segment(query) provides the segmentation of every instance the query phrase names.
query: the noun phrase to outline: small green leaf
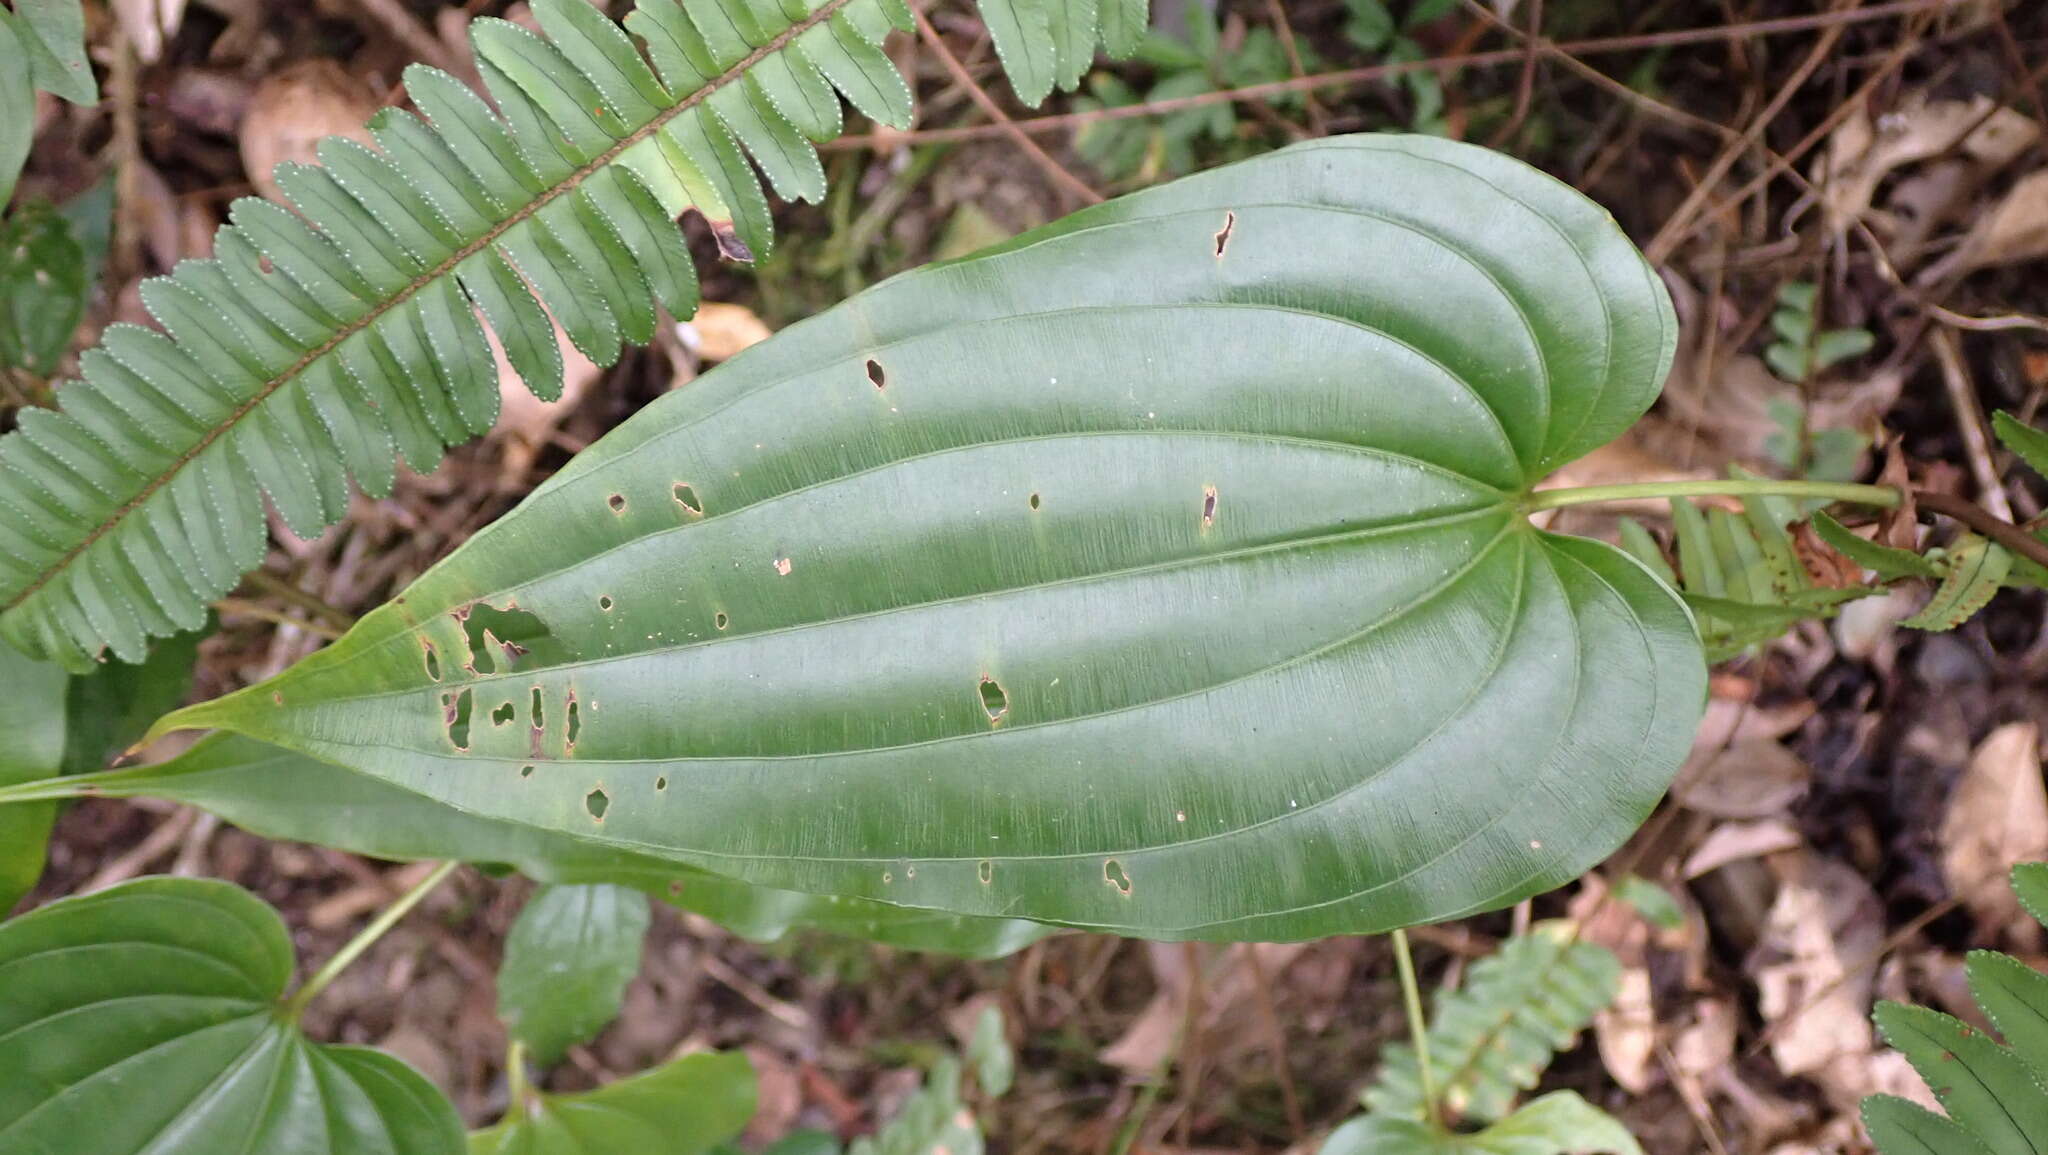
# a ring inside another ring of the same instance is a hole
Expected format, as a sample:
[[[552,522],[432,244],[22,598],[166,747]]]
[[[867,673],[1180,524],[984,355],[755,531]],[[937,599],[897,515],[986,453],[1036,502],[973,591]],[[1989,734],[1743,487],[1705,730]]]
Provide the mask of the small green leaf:
[[[1810,315],[1814,309],[1817,293],[1817,285],[1811,282],[1789,282],[1780,286],[1777,293],[1777,298],[1780,304],[1791,310]]]
[[[2002,410],[1995,413],[1993,420],[1996,434],[2002,444],[2022,459],[2037,475],[2048,477],[2048,433],[2027,425],[2008,412]]]
[[[762,1155],[840,1155],[842,1148],[838,1140],[831,1134],[816,1130],[800,1130],[791,1133],[768,1147]]]
[[[29,55],[17,17],[0,8],[0,110],[9,110],[0,120],[0,211],[4,211],[9,203],[33,142],[34,124],[33,110],[34,93]]]
[[[1771,369],[1783,380],[1795,383],[1805,380],[1811,370],[1811,358],[1809,352],[1802,346],[1790,343],[1774,343],[1765,349],[1765,360]]]
[[[1381,52],[1393,37],[1397,29],[1397,23],[1384,0],[1344,0],[1349,15],[1345,30],[1347,37],[1360,48],[1369,53]]]
[[[949,1055],[935,1064],[922,1087],[907,1100],[897,1115],[874,1136],[859,1138],[849,1147],[847,1155],[983,1155],[986,1146],[977,1119],[960,1103],[960,1064]]]
[[[18,16],[17,29],[29,51],[34,85],[83,108],[99,103],[98,85],[86,56],[84,15],[80,0],[14,0]]]
[[[2048,1094],[2041,1086],[2039,1075],[2015,1054],[1959,1020],[1929,1009],[1884,1001],[1873,1015],[1888,1044],[1903,1052],[1953,1120],[1983,1140],[1995,1155],[2037,1155],[2036,1140],[2048,1140]]]
[[[977,1081],[984,1094],[993,1098],[1007,1094],[1014,1080],[1014,1056],[1005,1034],[1004,1018],[999,1008],[991,1004],[982,1008],[965,1055],[966,1060],[974,1069]]]
[[[1629,874],[1622,877],[1615,885],[1614,892],[1616,899],[1627,904],[1654,926],[1667,930],[1681,929],[1685,922],[1683,910],[1667,889],[1637,875]]]
[[[569,1095],[536,1094],[530,1103],[516,1105],[497,1126],[470,1134],[468,1155],[698,1155],[740,1133],[755,1111],[756,1084],[752,1068],[743,1053],[695,1054],[587,1093]]]
[[[72,237],[67,219],[46,204],[23,205],[0,228],[0,368],[20,368],[44,379],[53,375],[82,317],[91,280],[82,249]]]
[[[1938,632],[1955,628],[1985,606],[1998,591],[2010,567],[2011,555],[2003,548],[1975,535],[1967,535],[1950,550],[1945,562],[1946,574],[1929,602],[1920,612],[1900,622],[1903,627]]]
[[[1871,1095],[1863,1101],[1861,1113],[1864,1125],[1882,1155],[1991,1155],[1990,1150],[1974,1136],[1948,1119],[1907,1100],[1892,1095]]]
[[[977,0],[983,22],[1016,95],[1027,106],[1037,108],[1051,91],[1059,74],[1056,45],[1052,32],[1054,6],[1051,0]]]
[[[111,661],[87,675],[73,678],[67,695],[68,734],[65,747],[63,774],[97,772],[140,740],[153,721],[182,703],[189,691],[197,665],[198,645],[206,635],[203,631],[179,635],[157,642],[139,666]]]
[[[1557,1091],[1538,1098],[1477,1133],[1451,1133],[1419,1120],[1373,1115],[1355,1118],[1333,1133],[1320,1150],[1320,1155],[1642,1155],[1642,1148],[1622,1123],[1571,1091]]]
[[[115,1152],[185,1155],[318,1150],[333,1155],[461,1155],[462,1128],[452,1106],[430,1083],[395,1058],[369,1049],[311,1044],[277,1009],[294,966],[287,929],[273,910],[249,893],[227,883],[195,879],[149,878],[53,903],[0,928],[0,1150],[48,1155],[105,1155]]]
[[[2048,978],[2009,955],[1981,949],[1970,953],[1965,967],[1972,995],[2009,1046],[2039,1070],[2048,1070]]]
[[[1858,328],[1823,331],[1814,338],[1812,350],[1815,370],[1823,370],[1866,353],[1874,346],[1874,336],[1870,331]]]
[[[1472,1150],[1493,1155],[1642,1155],[1642,1148],[1622,1123],[1571,1091],[1558,1091],[1539,1097],[1469,1140]]]
[[[1851,531],[1825,512],[1816,512],[1810,524],[1822,541],[1860,566],[1888,580],[1909,577],[1938,578],[1942,571],[1918,552],[1878,544]]]
[[[0,641],[0,755],[0,787],[55,776],[65,756],[69,676],[54,663],[32,661]],[[49,836],[56,813],[56,803],[0,805],[0,919],[4,916],[34,887],[44,868]]]
[[[508,936],[498,978],[499,1013],[512,1037],[526,1043],[542,1066],[556,1062],[568,1047],[591,1039],[618,1015],[626,986],[640,969],[642,948],[650,917],[646,894],[616,885],[544,886],[528,901]]]
[[[2025,910],[2038,921],[2048,926],[2048,863],[2035,862],[2018,864],[2011,870],[2011,882],[2016,896]]]
[[[1679,580],[1658,542],[1641,523],[1632,518],[1623,517],[1619,523],[1619,535],[1622,548],[1670,585],[1676,586]]]

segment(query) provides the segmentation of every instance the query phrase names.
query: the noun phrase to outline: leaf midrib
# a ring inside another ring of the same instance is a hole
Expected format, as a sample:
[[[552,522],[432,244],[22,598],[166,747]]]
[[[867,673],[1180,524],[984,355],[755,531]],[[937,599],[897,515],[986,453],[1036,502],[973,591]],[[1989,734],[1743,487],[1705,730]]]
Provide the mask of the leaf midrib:
[[[781,51],[802,34],[830,19],[853,0],[826,0],[822,5],[719,75],[529,201],[518,210],[379,303],[361,317],[345,325],[260,388],[161,471],[0,608],[0,616],[13,611],[70,568],[76,560],[174,479],[180,472],[273,395],[338,346],[451,273],[462,263],[492,245],[504,234],[526,222],[553,201],[578,187],[584,180],[614,163],[624,152],[652,137],[670,122],[738,80],[767,57]]]

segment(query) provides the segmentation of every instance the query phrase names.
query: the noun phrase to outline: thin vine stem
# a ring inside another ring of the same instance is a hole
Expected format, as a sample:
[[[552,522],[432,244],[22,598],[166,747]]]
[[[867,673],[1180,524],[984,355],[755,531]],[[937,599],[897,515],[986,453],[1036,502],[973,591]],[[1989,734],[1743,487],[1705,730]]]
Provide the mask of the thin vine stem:
[[[1438,1124],[1438,1105],[1427,1036],[1427,1025],[1409,943],[1404,929],[1395,929],[1391,934],[1402,989],[1405,1011],[1416,1056],[1426,1122],[1432,1125]]]
[[[1580,487],[1539,491],[1529,495],[1524,506],[1530,512],[1578,505],[1642,499],[1707,497],[1778,497],[1840,501],[1884,508],[1898,508],[1905,496],[1895,487],[1863,484],[1757,479],[1731,479],[1706,481],[1633,483]]]
[[[331,957],[284,1005],[282,1012],[287,1019],[296,1020],[310,1003],[345,970],[447,878],[462,864],[458,861],[450,860],[441,863],[429,874],[411,888]]]

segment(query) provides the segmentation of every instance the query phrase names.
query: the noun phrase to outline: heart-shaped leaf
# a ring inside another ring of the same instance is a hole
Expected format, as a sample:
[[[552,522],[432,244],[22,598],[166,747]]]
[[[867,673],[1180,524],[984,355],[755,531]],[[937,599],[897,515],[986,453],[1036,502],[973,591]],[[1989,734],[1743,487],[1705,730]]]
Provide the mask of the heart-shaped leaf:
[[[588,1093],[573,1095],[535,1095],[493,1128],[470,1135],[468,1155],[620,1155],[643,1152],[665,1155],[696,1155],[733,1136],[745,1126],[756,1109],[754,1072],[743,1054],[694,1054]]]
[[[640,969],[642,948],[650,920],[647,896],[643,892],[611,884],[543,887],[526,903],[508,936],[498,978],[499,1014],[512,1038],[528,1044],[539,1064],[553,1064],[571,1046],[590,1039],[618,1015],[626,986]]]
[[[284,924],[270,907],[233,884],[199,879],[150,878],[51,904],[0,926],[0,1141],[0,1151],[61,1155],[219,1155],[223,1152],[290,1152],[311,1155],[460,1155],[463,1136],[455,1111],[438,1090],[402,1062],[378,1051],[311,1044],[279,1011],[279,998],[291,976],[294,960]]]
[[[1607,545],[1537,532],[1523,515],[1534,482],[1626,429],[1657,394],[1676,330],[1660,284],[1604,210],[1508,157],[1437,139],[1370,136],[1309,143],[1097,206],[976,257],[900,276],[782,334],[647,408],[336,644],[261,687],[172,716],[169,727],[226,727],[358,769],[480,815],[606,842],[770,887],[1152,936],[1267,940],[1372,931],[1494,908],[1568,880],[1616,847],[1646,816],[1687,749],[1705,697],[1702,655],[1686,610],[1644,566]]]
[[[194,805],[267,838],[318,844],[391,860],[451,858],[474,863],[511,865],[536,880],[566,884],[610,882],[633,886],[755,941],[778,940],[797,928],[815,929],[906,949],[988,958],[1010,954],[1047,935],[1047,928],[1020,920],[958,916],[849,898],[803,894],[754,886],[665,859],[520,824],[477,816],[379,779],[239,736],[215,734],[166,763],[88,776],[71,785],[104,797],[152,797]],[[27,806],[0,806],[0,821]]]

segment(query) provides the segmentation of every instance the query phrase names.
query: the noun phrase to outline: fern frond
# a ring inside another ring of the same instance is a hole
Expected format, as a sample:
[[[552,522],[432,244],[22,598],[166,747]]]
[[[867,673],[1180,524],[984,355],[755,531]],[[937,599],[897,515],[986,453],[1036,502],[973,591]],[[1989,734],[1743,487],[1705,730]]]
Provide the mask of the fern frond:
[[[1671,500],[1677,563],[1675,571],[1646,529],[1627,519],[1622,524],[1622,546],[1670,581],[1693,610],[1710,661],[1720,661],[1777,636],[1802,620],[1832,617],[1841,603],[1880,592],[1868,587],[1834,588],[1818,584],[1801,556],[1801,548],[1790,532],[1801,512],[1794,502],[1774,496],[1743,500],[1740,513],[1718,508],[1704,511],[1684,499]],[[1876,549],[1821,515],[1816,515],[1816,530],[1831,528],[1869,548]],[[1834,539],[1820,531],[1816,540],[1830,546]]]
[[[1883,1155],[1968,1155],[1975,1152],[2033,1152],[2048,1148],[2048,985],[2048,978],[2011,956],[1984,950],[1970,952],[1965,970],[1973,998],[2003,1038],[2001,1042],[1952,1017],[1926,1008],[1883,1002],[1873,1016],[1887,1042],[1905,1055],[1947,1113],[1940,1116],[1905,1100],[1885,1095],[1870,1096],[1862,1102],[1865,1126]],[[2014,867],[2010,878],[2024,908],[2045,925],[2043,896],[2048,893],[2048,864],[2030,863]]]
[[[1527,933],[1506,941],[1497,953],[1473,965],[1464,988],[1440,995],[1427,1034],[1439,1101],[1450,1116],[1464,1123],[1490,1123],[1506,1116],[1521,1093],[1533,1087],[1556,1053],[1567,1048],[1598,1012],[1615,998],[1621,969],[1612,953],[1595,944],[1575,941],[1568,923],[1539,923]],[[1382,1072],[1361,1098],[1370,1113],[1384,1118],[1425,1119],[1419,1066],[1412,1046],[1391,1043],[1384,1048]]]
[[[659,307],[686,318],[698,303],[697,274],[674,220],[692,208],[709,221],[727,255],[750,259],[771,245],[769,211],[754,165],[783,197],[818,200],[825,187],[815,143],[841,132],[841,97],[878,122],[907,126],[912,96],[880,46],[889,31],[912,26],[904,0],[636,0],[623,30],[584,0],[534,0],[543,35],[488,18],[471,26],[478,66],[495,108],[448,75],[416,65],[405,82],[420,114],[389,108],[371,122],[376,149],[336,137],[319,144],[320,166],[282,165],[277,180],[298,213],[255,198],[235,202],[210,260],[186,262],[141,290],[159,330],[118,324],[80,362],[82,380],[62,387],[59,411],[29,411],[0,443],[0,638],[78,669],[104,653],[139,661],[149,638],[199,627],[209,604],[263,558],[265,494],[293,533],[310,538],[345,514],[350,476],[373,497],[390,492],[398,461],[431,471],[448,447],[490,429],[500,400],[486,323],[518,376],[540,398],[559,397],[563,372],[553,321],[592,362],[612,364],[625,344],[651,340]],[[980,0],[1025,99],[1044,96],[1043,76],[1071,85],[1100,41],[1122,49],[1143,25],[1144,0]]]

